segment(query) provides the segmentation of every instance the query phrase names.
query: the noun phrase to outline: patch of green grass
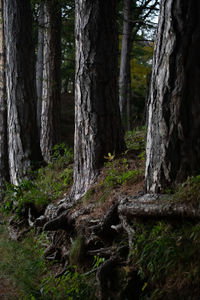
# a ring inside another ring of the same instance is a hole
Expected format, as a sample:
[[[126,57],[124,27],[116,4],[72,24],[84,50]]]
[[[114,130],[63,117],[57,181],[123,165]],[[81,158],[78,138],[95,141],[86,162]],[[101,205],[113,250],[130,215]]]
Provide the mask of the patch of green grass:
[[[94,196],[95,190],[94,188],[90,188],[83,197],[83,203],[87,203],[91,198],[93,194]]]
[[[200,259],[199,255],[200,249],[200,224],[195,225],[189,224],[172,225],[166,222],[158,222],[151,225],[138,225],[133,246],[131,251],[133,263],[138,270],[140,277],[145,281],[144,294],[145,296],[146,289],[152,292],[145,299],[165,299],[166,295],[172,295],[170,299],[181,299],[181,293],[190,293],[192,289],[198,295],[200,291],[199,281],[200,279]],[[180,298],[176,298],[177,293]]]
[[[32,234],[25,238],[22,242],[12,241],[8,240],[8,235],[5,226],[0,226],[0,250],[1,254],[0,261],[0,274],[2,278],[8,279],[9,282],[15,286],[19,294],[19,298],[15,297],[15,299],[25,300],[26,299],[40,299],[40,279],[43,274],[45,270],[45,265],[41,255],[41,244],[39,248],[36,244]]]
[[[56,278],[53,276],[48,277],[43,280],[42,295],[43,297],[40,299],[69,300],[78,300],[83,299],[92,300],[96,299],[95,294],[95,278],[93,274],[90,275],[80,274],[77,270],[76,266],[69,268],[62,277]]]
[[[177,191],[175,192],[173,197],[173,201],[178,202],[188,203],[193,204],[199,205],[200,201],[200,175],[196,176],[188,177],[186,181],[178,187]]]

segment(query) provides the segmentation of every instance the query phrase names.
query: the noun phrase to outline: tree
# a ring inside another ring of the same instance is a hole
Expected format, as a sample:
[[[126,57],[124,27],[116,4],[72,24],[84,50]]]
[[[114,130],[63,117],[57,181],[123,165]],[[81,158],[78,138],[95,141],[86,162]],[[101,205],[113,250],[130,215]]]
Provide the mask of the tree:
[[[119,98],[120,110],[122,118],[122,119],[126,125],[126,129],[130,131],[130,124],[129,119],[130,113],[130,109],[131,87],[131,82],[130,63],[131,47],[132,49],[131,33],[132,29],[131,16],[132,11],[131,4],[132,0],[124,0],[123,26],[122,45],[121,55],[120,66],[119,87],[120,91]]]
[[[9,163],[10,179],[13,184],[17,184],[25,177],[26,177],[32,165],[41,159],[40,153],[39,142],[36,119],[36,101],[34,59],[34,50],[32,36],[32,16],[30,2],[26,0],[4,0],[4,29],[5,37],[6,59],[6,75],[7,97],[7,105],[8,143],[8,149]]]
[[[41,123],[41,127],[40,144],[42,153],[44,160],[48,162],[50,161],[51,151],[54,145],[60,142],[60,88],[61,90],[60,84],[61,80],[60,75],[61,53],[61,7],[58,0],[51,0],[45,2],[45,19],[44,42],[44,56],[43,85],[42,100]]]
[[[123,14],[122,18],[123,22],[122,39],[121,53],[120,64],[119,89],[119,96],[120,110],[123,122],[125,129],[130,130],[131,128],[131,100],[132,96],[131,89],[132,82],[131,77],[132,76],[131,69],[131,63],[133,44],[137,39],[139,30],[149,30],[155,27],[155,24],[151,20],[151,18],[155,17],[159,0],[147,0],[141,1],[123,0]],[[144,35],[141,35],[142,39]]]
[[[37,53],[36,72],[36,78],[37,98],[37,119],[38,129],[40,133],[41,121],[41,116],[42,100],[42,96],[43,76],[43,69],[44,65],[43,61],[44,57],[43,55],[44,45],[44,2],[43,0],[40,4],[39,8],[38,23],[38,40]]]
[[[6,90],[5,81],[5,55],[4,40],[4,36],[3,15],[3,0],[1,0],[0,3],[0,201],[1,199],[1,195],[4,185],[6,178],[7,180],[8,172],[7,150],[7,122],[6,99],[5,88]]]
[[[147,192],[160,192],[176,183],[184,181],[188,175],[196,174],[200,172],[200,140],[199,136],[200,128],[200,121],[199,117],[200,111],[200,64],[199,43],[200,23],[199,17],[200,9],[200,4],[198,1],[176,0],[162,1],[156,45],[154,56],[151,89],[148,105],[147,155],[146,170],[146,186]]]
[[[116,0],[105,1],[97,0],[92,1],[88,0],[80,1],[76,0],[76,23],[75,27],[76,45],[76,68],[75,91],[75,132],[74,147],[75,151],[74,180],[72,194],[76,200],[83,195],[92,183],[94,183],[104,160],[104,155],[111,153],[119,153],[124,147],[123,136],[121,126],[118,102],[117,67],[118,45],[116,19]]]

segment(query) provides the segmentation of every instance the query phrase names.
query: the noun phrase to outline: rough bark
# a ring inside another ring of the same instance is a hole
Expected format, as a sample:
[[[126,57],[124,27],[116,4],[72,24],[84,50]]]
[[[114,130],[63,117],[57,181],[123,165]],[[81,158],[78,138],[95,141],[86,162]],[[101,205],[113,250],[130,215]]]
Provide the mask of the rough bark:
[[[131,4],[132,0],[124,0],[123,19],[123,24],[122,43],[121,56],[120,65],[119,88],[119,99],[120,109],[122,120],[126,129],[130,131],[130,111],[131,91],[131,75],[130,66],[131,52],[132,44],[131,35],[132,27],[133,27],[131,23],[131,9],[132,5]]]
[[[117,1],[84,0],[82,1],[76,1],[76,23],[75,27],[76,43],[76,72],[75,95],[75,132],[74,147],[75,151],[74,182],[72,192],[74,199],[80,198],[87,190],[90,185],[95,181],[104,160],[104,156],[109,153],[119,153],[124,147],[123,136],[121,126],[119,109],[118,104],[117,77],[117,57],[118,51],[117,32],[115,12]]]
[[[60,93],[61,85],[60,81],[61,47],[61,8],[58,0],[51,0],[45,2],[45,15],[44,46],[44,57],[43,84],[42,101],[41,124],[41,131],[40,144],[42,153],[44,160],[48,162],[50,161],[51,151],[54,145],[60,143]]]
[[[200,32],[200,1],[174,0],[164,0],[161,4],[161,9],[158,32],[153,64],[153,69],[151,85],[151,91],[148,106],[147,154],[146,171],[146,186],[147,192],[158,192],[175,183],[183,181],[189,175],[200,173],[200,139],[199,135],[200,129],[200,56],[199,52],[200,42],[199,36]]]
[[[119,216],[124,216],[132,221],[134,217],[141,218],[151,218],[155,219],[160,218],[164,219],[167,218],[175,219],[179,218],[190,219],[200,219],[200,213],[198,207],[185,203],[178,203],[180,202],[175,203],[173,200],[173,195],[146,194],[142,196],[131,197],[123,199],[118,207]]]
[[[44,3],[43,0],[40,4],[39,10],[38,23],[38,46],[37,53],[36,72],[36,78],[37,98],[37,119],[38,129],[40,133],[41,119],[42,97],[43,69],[43,61],[44,55],[43,57],[44,41]]]
[[[7,149],[7,118],[6,113],[7,115],[6,106],[7,106],[6,101],[6,95],[5,74],[5,55],[4,40],[4,36],[3,15],[3,1],[1,0],[0,3],[0,199],[1,201],[4,185],[8,175],[8,170]]]
[[[36,119],[36,101],[34,59],[34,50],[32,38],[32,17],[30,5],[30,2],[26,0],[4,0],[4,25],[5,37],[6,59],[6,74],[7,96],[7,112],[8,134],[8,147],[9,163],[10,179],[13,184],[18,184],[22,178],[26,177],[30,169],[31,165],[41,159],[40,155],[39,142]]]

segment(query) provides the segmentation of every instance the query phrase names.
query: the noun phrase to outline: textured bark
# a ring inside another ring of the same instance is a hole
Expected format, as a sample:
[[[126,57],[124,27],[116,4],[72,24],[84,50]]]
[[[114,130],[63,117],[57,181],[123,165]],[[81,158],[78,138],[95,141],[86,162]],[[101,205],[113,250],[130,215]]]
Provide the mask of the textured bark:
[[[45,2],[45,20],[44,43],[44,60],[43,83],[42,101],[41,124],[41,129],[40,144],[42,153],[44,160],[48,162],[50,161],[51,151],[54,145],[60,142],[60,91],[61,87],[60,80],[61,48],[61,8],[58,0],[51,0]]]
[[[145,218],[173,218],[178,219],[176,218],[195,219],[200,219],[200,213],[198,207],[193,206],[189,204],[179,203],[173,203],[173,196],[168,195],[146,194],[143,196],[135,197],[131,197],[123,199],[122,203],[118,206],[118,210],[119,216],[124,216],[129,219],[133,220],[134,217]]]
[[[93,1],[87,0],[80,1],[76,0],[76,75],[75,98],[75,149],[74,182],[72,192],[76,200],[83,195],[91,184],[95,181],[104,160],[104,155],[110,153],[119,153],[124,147],[123,137],[121,128],[120,115],[118,104],[117,79],[117,57],[118,51],[117,30],[115,18],[116,0],[106,1],[97,0]]]
[[[7,125],[6,108],[7,104],[6,103],[6,99],[5,72],[5,55],[4,40],[4,36],[3,15],[3,0],[0,0],[0,199],[1,201],[3,187],[8,175],[8,170],[7,149]]]
[[[200,1],[174,0],[163,0],[161,3],[161,10],[159,22],[158,34],[154,56],[151,89],[148,107],[147,153],[146,172],[146,186],[147,192],[158,192],[171,185],[178,182],[184,181],[188,175],[196,174],[200,172],[200,139],[199,135],[200,129],[200,53],[199,54],[200,41],[199,37],[200,33]]]
[[[130,130],[130,111],[131,89],[131,73],[130,68],[131,50],[132,46],[131,35],[132,28],[131,21],[131,4],[132,0],[124,0],[123,18],[123,27],[122,44],[121,55],[120,66],[119,89],[119,98],[120,110],[122,118],[124,125],[127,130]]]
[[[36,78],[37,98],[37,119],[38,129],[40,133],[41,121],[41,115],[42,101],[42,97],[43,69],[43,61],[44,55],[43,57],[44,43],[44,4],[43,0],[40,4],[38,20],[38,46],[37,53],[36,72]]]
[[[40,159],[39,141],[37,133],[36,112],[36,102],[34,62],[34,50],[32,38],[32,17],[30,5],[30,2],[26,0],[4,0],[4,23],[5,37],[6,59],[6,73],[7,95],[7,103],[8,141],[9,161],[10,179],[13,184],[18,184],[21,179],[26,177],[32,163],[33,163]]]

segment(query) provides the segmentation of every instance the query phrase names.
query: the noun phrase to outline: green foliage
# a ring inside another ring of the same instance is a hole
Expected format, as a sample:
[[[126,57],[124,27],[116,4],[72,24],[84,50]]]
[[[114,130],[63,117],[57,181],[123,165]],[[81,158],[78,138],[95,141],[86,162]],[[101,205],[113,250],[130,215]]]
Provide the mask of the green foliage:
[[[74,266],[65,272],[63,276],[56,278],[53,276],[49,276],[47,279],[43,280],[43,286],[41,290],[42,294],[42,299],[67,300],[80,300],[84,299],[93,300],[95,299],[94,290],[94,277],[90,277],[83,274],[78,273],[76,266]]]
[[[60,143],[62,144],[55,145],[52,150],[51,161],[53,162],[49,165],[51,166],[51,164],[53,168],[63,168],[63,166],[66,166],[72,163],[74,157],[73,152],[71,148],[66,147],[65,143]]]
[[[136,130],[126,132],[125,136],[125,140],[126,144],[128,150],[133,150],[137,152],[138,152],[138,154],[143,156],[145,155],[146,137],[146,128],[144,127],[143,126],[141,130],[137,129],[134,129]]]
[[[100,257],[95,255],[94,257],[93,266],[94,269],[98,268],[99,266],[105,262],[105,258]]]
[[[1,254],[0,263],[0,274],[3,274],[4,279],[8,279],[12,285],[16,286],[17,291],[18,295],[15,295],[15,299],[25,300],[32,299],[40,299],[40,279],[42,275],[46,268],[43,260],[41,254],[43,250],[39,241],[37,244],[31,233],[21,242],[11,241],[8,239],[8,235],[5,227],[0,225],[0,250]]]
[[[60,144],[55,146],[53,150],[52,157],[52,162],[45,167],[39,169],[34,175],[35,177],[33,181],[27,180],[23,180],[18,186],[10,184],[6,184],[6,189],[5,194],[4,201],[1,207],[1,211],[7,214],[14,210],[17,216],[24,213],[27,207],[30,207],[32,204],[38,210],[44,209],[50,202],[59,198],[66,190],[72,183],[73,177],[73,170],[69,165],[73,160],[73,153],[70,149],[66,148],[64,144]]]
[[[173,197],[173,201],[178,202],[182,202],[186,203],[195,204],[199,205],[200,201],[200,175],[196,176],[188,177],[186,181],[186,182],[179,186]]]
[[[182,224],[179,226],[173,226],[165,222],[160,222],[150,225],[138,225],[136,232],[135,239],[131,253],[132,253],[133,264],[138,268],[140,277],[146,282],[144,290],[145,291],[147,287],[154,291],[150,298],[146,299],[162,299],[166,295],[174,294],[179,291],[189,290],[193,287],[195,288],[199,287],[200,269],[200,260],[199,256],[200,246],[200,224],[195,225],[187,224]]]
[[[83,197],[83,202],[86,203],[89,201],[92,196],[93,194],[94,196],[95,190],[94,188],[90,188]]]
[[[102,184],[106,187],[115,187],[119,185],[122,185],[128,182],[129,181],[133,182],[137,181],[142,172],[141,170],[125,170],[120,173],[118,169],[108,169],[106,178],[105,179],[101,184]]]

